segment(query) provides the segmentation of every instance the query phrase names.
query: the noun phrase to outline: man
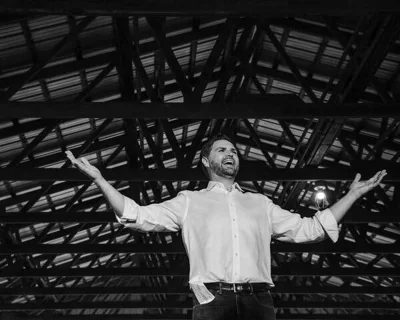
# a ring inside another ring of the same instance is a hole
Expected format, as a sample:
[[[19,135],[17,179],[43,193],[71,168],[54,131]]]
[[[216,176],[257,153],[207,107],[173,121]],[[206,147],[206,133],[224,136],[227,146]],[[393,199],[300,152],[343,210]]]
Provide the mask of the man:
[[[101,173],[84,158],[76,159],[68,150],[67,155],[71,162],[94,181],[114,210],[118,221],[131,228],[140,231],[177,231],[181,229],[184,244],[189,258],[190,268],[189,283],[194,295],[193,320],[206,319],[214,320],[227,319],[276,319],[269,287],[273,287],[270,262],[270,237],[289,242],[318,242],[329,236],[334,242],[338,239],[338,223],[354,202],[364,194],[378,185],[386,174],[385,170],[379,172],[367,181],[360,181],[360,174],[358,174],[344,197],[328,209],[316,213],[313,218],[302,218],[298,215],[282,209],[264,195],[252,193],[245,193],[235,181],[239,166],[238,151],[229,137],[220,134],[209,140],[204,146],[200,155],[203,169],[210,180],[206,189],[198,191],[182,191],[174,198],[159,204],[140,206],[131,199],[123,196],[101,177]]]

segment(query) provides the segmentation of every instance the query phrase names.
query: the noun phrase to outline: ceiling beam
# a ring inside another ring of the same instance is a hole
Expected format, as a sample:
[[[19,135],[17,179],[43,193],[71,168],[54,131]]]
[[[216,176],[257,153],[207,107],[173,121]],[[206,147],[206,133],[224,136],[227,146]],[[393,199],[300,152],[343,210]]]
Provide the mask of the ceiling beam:
[[[124,294],[135,294],[146,295],[157,294],[180,295],[185,295],[192,294],[191,290],[185,285],[171,287],[167,285],[160,287],[134,287],[118,286],[108,287],[100,286],[90,287],[86,286],[46,288],[34,287],[30,287],[0,288],[0,296],[35,295],[47,296],[50,295],[93,295]],[[346,286],[321,286],[317,285],[309,286],[295,286],[287,283],[279,282],[275,282],[275,286],[271,291],[275,294],[293,294],[297,295],[308,294],[362,294],[385,295],[400,295],[400,286],[383,287],[369,286],[352,287]]]
[[[384,314],[364,314],[360,315],[356,314],[329,314],[325,313],[321,314],[315,313],[293,314],[283,314],[276,314],[276,320],[398,320],[398,315]],[[160,315],[129,314],[125,315],[116,314],[112,315],[104,315],[96,314],[94,319],[93,315],[79,315],[51,316],[51,320],[131,320],[189,320],[193,318],[189,312],[188,314]],[[38,316],[26,314],[22,316],[18,316],[11,312],[3,312],[0,319],[3,320],[48,320],[49,316]]]
[[[53,212],[32,212],[24,213],[14,212],[0,213],[0,223],[7,224],[28,224],[51,223],[103,223],[116,223],[115,214],[111,211],[99,211],[91,212],[73,211],[60,210]],[[379,224],[400,223],[400,216],[397,208],[389,208],[382,212],[373,212],[358,206],[354,205],[345,216],[341,222],[343,224],[357,224],[374,223]],[[313,216],[316,210],[309,208],[301,207],[298,212],[300,215],[308,217]]]
[[[95,118],[152,118],[165,119],[170,118],[193,119],[216,119],[263,118],[283,119],[304,118],[329,118],[333,119],[354,118],[370,118],[391,117],[395,118],[400,116],[400,103],[385,104],[381,103],[347,103],[341,104],[329,103],[318,105],[311,103],[304,103],[294,95],[266,95],[261,101],[255,102],[250,101],[225,104],[219,103],[149,103],[116,101],[97,103],[84,102],[80,103],[72,102],[0,102],[0,119],[37,117],[54,119]]]
[[[86,27],[92,23],[96,19],[93,17],[86,17],[76,28],[75,32],[71,31],[66,35],[44,56],[39,58],[35,64],[25,73],[21,79],[21,81],[13,85],[6,90],[1,96],[1,100],[9,100],[27,83],[45,67],[60,51],[63,47],[72,42],[76,40],[81,32],[86,29]]]
[[[115,301],[111,302],[107,301],[98,302],[78,301],[58,303],[49,302],[43,303],[16,303],[0,304],[0,310],[7,311],[38,310],[70,310],[79,309],[83,310],[92,309],[127,309],[131,310],[136,309],[188,309],[192,309],[193,305],[191,300],[186,301]],[[294,300],[290,301],[282,301],[278,300],[274,302],[274,307],[277,309],[289,309],[293,308],[300,309],[313,309],[317,308],[326,309],[381,309],[400,310],[400,304],[391,302],[359,302],[313,301],[298,301]]]
[[[70,277],[74,278],[81,277],[113,276],[130,277],[167,276],[188,277],[189,269],[185,267],[172,270],[167,268],[141,268],[137,267],[131,268],[112,268],[102,267],[92,268],[88,267],[82,268],[65,268],[55,267],[51,268],[19,269],[11,267],[0,270],[0,277],[11,278],[26,278],[49,277]],[[279,267],[272,267],[271,273],[275,276],[282,277],[294,276],[303,277],[317,276],[358,277],[381,277],[400,278],[400,268],[351,268],[333,267],[319,268],[309,264],[286,264]]]
[[[118,60],[118,55],[116,51],[110,51],[112,52],[103,53],[90,57],[86,57],[80,60],[64,63],[60,65],[50,66],[44,68],[31,79],[31,81],[39,81],[45,79],[57,77],[74,72],[78,72],[83,69],[99,68],[110,63],[116,64]],[[219,30],[223,27],[224,23],[218,23],[218,24],[192,31],[168,37],[168,40],[172,47],[178,47],[186,44],[186,42],[204,40],[213,37],[218,34]],[[0,89],[5,89],[19,83],[23,80],[24,74],[19,74],[6,76],[0,80]],[[152,53],[157,50],[158,46],[155,41],[146,42],[146,41],[138,46],[140,55],[145,56]],[[174,33],[180,30],[166,25],[166,33]],[[141,32],[141,36],[140,40],[145,39],[151,36],[151,33]],[[243,19],[239,19],[238,26],[243,28]],[[202,22],[208,23],[208,20],[202,19]]]
[[[163,20],[159,18],[147,18],[147,22],[153,32],[156,41],[168,64],[177,84],[182,92],[185,101],[187,101],[190,95],[191,95],[192,89],[180,64],[176,57],[171,45],[168,40],[165,34],[165,29],[163,24]]]
[[[158,253],[185,254],[185,250],[182,242],[175,244],[151,244],[153,245],[146,244],[142,245],[129,243],[123,244],[32,244],[28,245],[20,244],[14,244],[0,245],[0,255],[17,254],[34,254],[38,253],[45,254],[52,254],[77,253],[81,254],[86,253],[106,254],[109,253],[134,253],[141,254]],[[323,242],[325,243],[302,244],[276,243],[271,244],[271,252],[274,253],[332,253],[400,253],[400,246],[397,244],[354,243],[350,242],[338,243]]]
[[[356,314],[329,314],[325,313],[321,314],[315,313],[293,314],[283,314],[276,314],[276,320],[398,320],[398,315],[384,314],[364,314],[360,315]],[[94,320],[92,319],[101,320],[189,320],[193,318],[190,313],[186,314],[177,314],[165,316],[166,315],[154,315],[132,314],[122,315],[118,314],[110,315],[104,315],[96,314],[94,319],[93,315],[79,315],[51,316],[51,320]],[[18,316],[11,312],[3,312],[2,315],[1,320],[48,320],[48,316],[38,316],[26,314],[22,316]]]
[[[55,153],[48,156],[32,160],[28,163],[26,162],[19,165],[19,168],[23,167],[27,168],[32,167],[45,167],[52,163],[61,161],[65,158],[65,154],[60,151],[59,153]],[[39,191],[31,191],[0,201],[5,207],[31,200],[30,199],[36,194],[40,192]],[[120,143],[121,136],[118,136],[92,144],[87,153],[94,152],[98,150],[104,150]],[[292,152],[288,149],[270,145],[270,144],[263,143],[261,146],[270,152],[290,157]],[[51,192],[54,193],[66,190],[73,187],[78,186],[76,182],[67,182],[53,186]],[[243,137],[236,137],[236,143],[247,145],[251,147],[258,147],[254,141]],[[194,140],[190,146],[190,149],[185,150],[186,156],[187,158],[190,152],[195,152],[200,147],[191,148],[197,144]],[[163,153],[163,160],[167,161],[172,159],[173,155],[172,151]],[[146,166],[154,164],[154,159],[150,157],[144,163]],[[183,124],[181,120],[175,120],[173,127],[174,129]],[[327,168],[332,165],[329,161],[325,160],[322,165]],[[385,148],[396,150],[397,146],[389,144]],[[372,139],[368,139],[367,143],[374,145],[376,142]],[[150,127],[149,130],[154,134],[156,127]],[[360,168],[360,164],[352,164],[353,167]],[[299,122],[295,122],[296,125],[303,126],[303,123]],[[375,167],[387,167],[384,165],[378,165]],[[76,148],[70,150],[75,154]],[[341,134],[349,134],[351,131],[343,133]],[[205,126],[201,125],[203,131]],[[186,121],[187,125],[191,123]],[[265,140],[265,137],[260,137]],[[274,141],[278,143],[278,140]],[[332,156],[329,153],[328,156]],[[272,138],[269,137],[267,140]]]
[[[352,181],[358,171],[365,178],[370,177],[378,170],[385,169],[389,172],[382,183],[395,182],[400,181],[400,170],[398,170],[398,163],[391,167],[389,164],[376,166],[372,161],[370,165],[363,168],[357,168],[357,172],[354,168],[326,168],[322,169],[312,168],[272,169],[262,162],[254,161],[249,161],[242,165],[237,177],[236,181],[312,181],[316,180],[337,181]],[[149,170],[122,167],[113,169],[106,169],[101,172],[106,180],[113,181],[209,181],[199,168],[179,168],[149,169]],[[31,181],[35,180],[44,181],[90,181],[90,178],[77,170],[72,168],[17,168],[0,168],[0,180],[13,181]]]
[[[0,12],[16,14],[40,14],[63,15],[85,15],[108,16],[121,16],[142,15],[153,16],[157,15],[184,16],[201,15],[224,16],[230,15],[239,16],[247,15],[267,17],[276,16],[297,16],[306,14],[341,15],[364,15],[375,12],[395,13],[400,11],[396,1],[360,0],[337,0],[333,2],[314,1],[308,0],[273,1],[225,0],[208,1],[200,0],[194,0],[189,2],[185,0],[154,0],[150,2],[143,0],[130,1],[116,0],[112,2],[84,0],[77,2],[65,0],[20,1],[12,0],[2,0],[0,7]]]

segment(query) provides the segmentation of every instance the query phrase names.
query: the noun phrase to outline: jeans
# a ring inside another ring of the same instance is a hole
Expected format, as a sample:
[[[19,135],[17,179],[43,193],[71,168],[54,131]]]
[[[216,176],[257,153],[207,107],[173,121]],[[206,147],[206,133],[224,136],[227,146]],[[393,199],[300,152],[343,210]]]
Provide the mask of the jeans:
[[[208,290],[216,297],[210,303],[200,304],[194,295],[193,298],[193,320],[263,320],[275,320],[276,318],[271,294],[269,291],[253,293],[238,293],[223,291],[219,294],[219,290],[212,290]]]

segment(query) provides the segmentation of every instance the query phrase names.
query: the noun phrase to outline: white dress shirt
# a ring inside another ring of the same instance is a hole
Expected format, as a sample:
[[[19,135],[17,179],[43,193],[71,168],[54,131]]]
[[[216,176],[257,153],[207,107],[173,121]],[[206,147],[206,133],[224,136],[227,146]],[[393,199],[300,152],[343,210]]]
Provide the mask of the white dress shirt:
[[[323,240],[328,235],[335,243],[338,238],[338,225],[336,220],[329,209],[317,213],[311,218],[303,218],[299,215],[283,209],[276,205],[266,196],[254,193],[244,192],[236,182],[230,193],[222,183],[211,181],[206,189],[198,191],[182,191],[175,198],[161,203],[144,206],[137,205],[134,201],[126,197],[122,218],[117,217],[119,222],[132,229],[145,232],[150,231],[170,231],[175,232],[182,228],[183,242],[189,258],[190,268],[189,283],[226,282],[230,283],[253,282],[266,282],[273,286],[271,275],[271,261],[270,242],[272,237],[281,241],[292,242],[315,242]]]

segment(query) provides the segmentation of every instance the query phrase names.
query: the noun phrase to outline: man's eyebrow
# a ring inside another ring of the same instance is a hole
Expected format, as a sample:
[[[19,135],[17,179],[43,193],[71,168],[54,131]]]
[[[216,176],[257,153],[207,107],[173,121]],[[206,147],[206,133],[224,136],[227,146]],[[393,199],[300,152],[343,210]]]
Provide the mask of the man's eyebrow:
[[[224,150],[228,148],[224,147],[217,147],[216,150],[223,149]],[[234,147],[230,148],[231,151],[233,151],[237,152],[237,149]]]

